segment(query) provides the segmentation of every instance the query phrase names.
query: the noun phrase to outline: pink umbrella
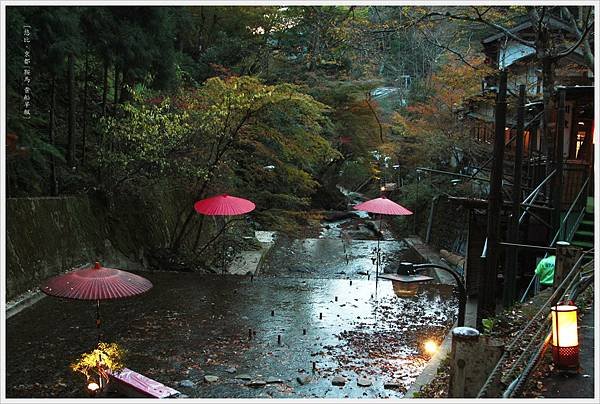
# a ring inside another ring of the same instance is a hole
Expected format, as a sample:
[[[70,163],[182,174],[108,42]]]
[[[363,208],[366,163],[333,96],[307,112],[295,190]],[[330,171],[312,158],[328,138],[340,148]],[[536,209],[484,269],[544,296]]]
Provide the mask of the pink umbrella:
[[[210,216],[232,216],[241,215],[253,211],[256,206],[253,202],[245,199],[225,194],[221,194],[198,201],[194,204],[194,208],[198,213]],[[227,224],[226,220],[221,230],[207,245],[214,241],[219,234],[225,231]],[[225,246],[223,242],[223,255],[222,268],[224,271],[225,263],[225,258],[224,254]]]
[[[355,206],[354,205],[354,209],[368,212],[381,214],[388,215],[411,215],[413,212],[383,196],[364,202]]]
[[[194,204],[194,207],[197,212],[206,215],[212,215],[229,216],[245,214],[255,209],[255,204],[248,200],[242,198],[231,196],[226,194],[222,194],[198,201]]]
[[[46,294],[57,297],[80,300],[95,300],[97,309],[96,326],[100,328],[99,304],[100,300],[110,300],[136,296],[146,292],[153,287],[152,283],[145,278],[128,272],[116,269],[102,267],[100,263],[96,262],[94,266],[69,272],[49,279],[41,286],[41,290]]]
[[[381,197],[364,202],[355,206],[354,209],[382,215],[411,215],[413,212],[394,202],[382,195]],[[380,236],[378,237],[377,250],[376,280],[379,277],[378,272],[380,261],[380,248],[379,246],[382,233],[382,216],[380,216]]]

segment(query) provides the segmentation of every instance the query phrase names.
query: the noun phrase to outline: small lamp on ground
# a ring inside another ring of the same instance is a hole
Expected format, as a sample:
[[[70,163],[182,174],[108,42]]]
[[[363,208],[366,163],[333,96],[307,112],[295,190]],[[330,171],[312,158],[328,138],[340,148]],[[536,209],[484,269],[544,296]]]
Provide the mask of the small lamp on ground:
[[[577,307],[571,304],[559,304],[551,308],[552,328],[552,353],[553,361],[556,367],[561,370],[577,370],[579,366],[578,317],[578,311]]]
[[[87,388],[88,394],[92,397],[96,396],[100,388],[99,384],[94,381],[89,381]]]
[[[423,345],[423,349],[426,354],[431,357],[437,353],[439,349],[439,345],[436,341],[432,340],[427,340]]]

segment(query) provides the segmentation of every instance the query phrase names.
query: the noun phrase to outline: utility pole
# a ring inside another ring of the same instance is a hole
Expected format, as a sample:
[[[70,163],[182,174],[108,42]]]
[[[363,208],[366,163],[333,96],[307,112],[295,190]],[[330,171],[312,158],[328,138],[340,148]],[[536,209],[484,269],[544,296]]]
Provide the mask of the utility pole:
[[[552,191],[552,204],[553,208],[552,221],[552,226],[553,230],[550,235],[551,240],[553,238],[557,231],[561,231],[557,240],[559,241],[563,239],[561,223],[562,194],[563,180],[563,154],[564,142],[565,120],[565,100],[566,96],[564,88],[559,90],[557,119],[556,130],[556,143],[554,160],[556,172],[554,176]]]
[[[488,198],[487,239],[486,269],[480,273],[478,293],[477,322],[477,328],[482,330],[482,319],[495,316],[497,272],[499,245],[500,218],[502,207],[502,186],[504,151],[504,140],[506,117],[507,71],[500,71],[499,91],[497,96],[495,114],[495,135],[493,151],[493,163],[490,178],[490,189]]]
[[[519,243],[519,222],[521,197],[522,169],[523,145],[524,118],[525,112],[525,85],[520,85],[518,101],[515,156],[514,167],[514,177],[512,193],[512,209],[508,232],[508,242],[515,243]],[[509,247],[506,251],[504,278],[503,303],[504,307],[510,307],[516,299],[516,279],[518,263],[518,249],[515,247]]]

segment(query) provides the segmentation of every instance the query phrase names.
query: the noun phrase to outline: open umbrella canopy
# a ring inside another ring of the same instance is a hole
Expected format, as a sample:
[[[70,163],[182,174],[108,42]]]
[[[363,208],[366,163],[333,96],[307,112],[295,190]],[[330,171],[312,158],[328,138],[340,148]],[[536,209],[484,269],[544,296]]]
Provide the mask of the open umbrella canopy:
[[[73,271],[66,274],[51,278],[42,285],[41,290],[45,293],[53,296],[81,300],[104,300],[117,299],[135,296],[150,290],[153,286],[151,282],[145,278],[128,272],[116,269],[102,267],[97,261],[93,267]]]
[[[194,205],[194,207],[197,212],[205,215],[218,216],[226,216],[241,215],[249,212],[255,209],[255,204],[248,200],[242,198],[231,196],[226,194],[222,194],[198,201]]]
[[[413,212],[394,202],[388,199],[384,196],[364,202],[355,206],[354,205],[354,209],[368,212],[373,213],[389,215],[411,215]]]

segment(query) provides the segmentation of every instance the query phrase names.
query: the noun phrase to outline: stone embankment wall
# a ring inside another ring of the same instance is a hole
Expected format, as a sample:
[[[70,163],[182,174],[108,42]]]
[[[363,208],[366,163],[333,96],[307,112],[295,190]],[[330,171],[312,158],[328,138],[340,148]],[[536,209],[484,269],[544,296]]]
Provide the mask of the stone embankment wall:
[[[49,277],[95,261],[101,261],[103,265],[129,270],[140,270],[147,267],[146,258],[148,251],[167,246],[176,223],[178,208],[182,204],[175,196],[154,194],[143,197],[119,196],[119,203],[111,206],[87,196],[7,199],[6,210],[6,280],[7,300],[37,286]]]
[[[466,243],[468,228],[468,210],[460,204],[441,196],[437,202],[434,211],[429,243],[440,249],[445,249],[453,253],[456,241],[458,240]],[[426,236],[427,224],[420,234],[425,241]],[[429,218],[430,210],[427,210],[427,217]],[[427,208],[431,209],[431,203]]]
[[[465,247],[468,231],[468,210],[460,204],[449,199],[442,195],[435,202],[435,206],[430,235],[429,244],[438,249],[444,249],[454,253],[457,244],[461,241]],[[404,238],[408,236],[414,235],[418,236],[421,240],[426,241],[432,201],[430,200],[427,204],[420,207],[416,212],[416,229],[414,225],[415,216],[407,216],[385,217],[386,224],[393,232],[397,238]]]

